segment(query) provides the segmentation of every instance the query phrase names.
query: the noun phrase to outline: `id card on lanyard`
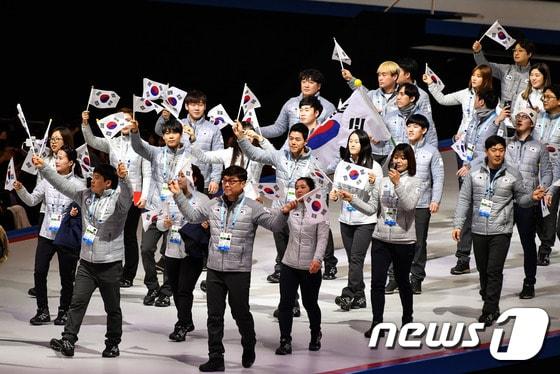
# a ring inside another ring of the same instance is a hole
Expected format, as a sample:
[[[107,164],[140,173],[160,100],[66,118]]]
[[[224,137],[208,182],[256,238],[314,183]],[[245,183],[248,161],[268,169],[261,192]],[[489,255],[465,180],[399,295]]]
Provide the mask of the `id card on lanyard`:
[[[493,201],[491,200],[494,194],[494,187],[496,182],[497,172],[492,179],[487,183],[485,197],[481,199],[481,202],[479,208],[479,216],[483,217],[488,218],[490,217],[493,205]],[[487,180],[490,179],[490,175]]]
[[[48,230],[54,233],[58,232],[58,231],[60,227],[62,218],[62,214],[53,212],[52,214],[51,212],[49,223]]]
[[[222,202],[221,211],[220,236],[219,234],[218,250],[222,252],[228,252],[231,248],[232,233],[231,232],[236,223],[242,207],[244,203],[245,197],[244,197],[234,211],[232,219],[231,224],[228,229],[227,224],[227,215],[226,213],[228,209],[224,206],[224,202]]]

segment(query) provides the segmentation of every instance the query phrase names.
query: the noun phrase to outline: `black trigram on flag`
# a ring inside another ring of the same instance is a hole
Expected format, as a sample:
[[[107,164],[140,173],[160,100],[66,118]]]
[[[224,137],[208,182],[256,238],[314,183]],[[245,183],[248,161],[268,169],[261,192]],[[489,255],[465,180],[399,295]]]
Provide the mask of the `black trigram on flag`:
[[[354,130],[358,129],[363,130],[365,123],[365,118],[351,118],[349,121],[349,130]]]

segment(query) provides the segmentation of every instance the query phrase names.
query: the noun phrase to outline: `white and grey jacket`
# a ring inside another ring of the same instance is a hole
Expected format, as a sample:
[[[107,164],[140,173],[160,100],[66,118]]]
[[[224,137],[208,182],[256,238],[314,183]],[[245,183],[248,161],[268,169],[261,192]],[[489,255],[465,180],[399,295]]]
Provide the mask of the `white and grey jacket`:
[[[120,179],[118,189],[107,189],[101,196],[97,196],[91,190],[84,187],[77,187],[67,182],[66,178],[57,174],[55,170],[46,166],[41,173],[55,188],[78,204],[82,211],[82,225],[84,233],[89,224],[97,229],[92,246],[82,240],[80,258],[91,263],[108,263],[122,261],[124,253],[124,243],[123,236],[124,227],[129,208],[132,203],[132,192],[128,178]]]
[[[468,88],[447,94],[443,94],[436,84],[431,84],[427,86],[429,91],[437,102],[441,105],[448,106],[461,105],[462,109],[462,119],[459,127],[457,131],[458,134],[465,132],[469,124],[473,120],[474,112],[474,105],[476,94],[473,89]]]
[[[16,192],[19,198],[28,206],[34,206],[40,203],[44,203],[45,209],[45,215],[41,226],[39,236],[52,240],[56,237],[56,231],[49,230],[49,225],[53,214],[63,214],[72,201],[71,199],[63,194],[56,188],[43,178],[41,180],[31,194],[23,187]],[[84,180],[77,177],[72,172],[61,177],[66,179],[66,183],[70,184],[77,188],[85,188],[86,185]]]
[[[188,124],[194,129],[196,138],[196,144],[204,151],[212,151],[222,149],[224,148],[223,138],[220,129],[207,120],[203,117],[196,121],[192,121],[189,116],[180,120],[184,124]],[[200,170],[205,179],[205,188],[207,188],[210,182],[220,183],[221,177],[222,167],[216,164],[206,164],[193,162]],[[165,122],[162,115],[157,120],[154,131],[158,135],[163,137],[162,129]],[[190,142],[184,141],[182,142],[186,145]]]
[[[560,113],[554,114],[552,115],[545,111],[538,113],[537,122],[532,133],[533,137],[538,140],[548,149],[550,160],[554,166],[560,164],[559,160],[560,158]],[[559,176],[555,175],[554,179],[556,180]]]
[[[311,177],[316,164],[309,148],[306,148],[303,154],[298,159],[293,159],[289,150],[284,149],[278,150],[262,149],[254,146],[246,139],[244,138],[239,140],[239,145],[246,156],[250,159],[266,165],[273,165],[276,169],[276,182],[283,185],[285,192],[290,188],[295,188],[296,181],[301,177]],[[280,207],[286,203],[286,200],[274,200],[272,207]]]
[[[530,207],[533,203],[531,196],[532,192],[526,189],[523,184],[523,178],[516,168],[504,163],[495,175],[491,182],[490,170],[486,163],[470,171],[464,179],[459,195],[455,212],[454,227],[462,230],[469,210],[472,209],[472,224],[471,229],[474,234],[485,235],[512,234],[514,222],[513,213],[513,200],[522,207]],[[492,206],[488,217],[480,215],[480,206],[483,198],[492,201]]]
[[[130,136],[124,135],[115,138],[107,139],[103,137],[97,137],[93,134],[90,126],[84,126],[82,123],[82,132],[86,143],[90,146],[109,155],[110,164],[116,168],[121,161],[124,163],[128,171],[128,177],[133,191],[141,192],[141,200],[147,200],[151,177],[151,165],[149,161],[143,158],[132,149]]]
[[[267,138],[272,138],[281,136],[289,130],[289,128],[300,121],[299,114],[299,103],[303,98],[303,94],[290,98],[283,106],[276,120],[272,125],[260,127],[262,135]],[[314,96],[318,98],[323,108],[321,113],[317,120],[319,124],[323,123],[330,115],[336,111],[335,106],[318,93]]]
[[[515,108],[515,102],[519,94],[520,93],[525,90],[529,82],[530,62],[524,68],[514,64],[501,64],[489,62],[486,58],[482,50],[479,52],[474,54],[474,58],[477,65],[487,65],[491,67],[493,77],[499,79],[501,83],[501,102],[512,101],[512,108]]]
[[[487,138],[497,133],[499,128],[494,122],[497,116],[496,111],[492,110],[487,116],[479,119],[475,116],[473,118],[466,131],[464,141],[467,148],[471,143],[474,147],[472,160],[466,160],[462,163],[472,168],[476,168],[483,163],[485,155],[485,142]]]
[[[529,135],[524,142],[515,137],[508,143],[505,156],[505,161],[519,171],[523,180],[523,186],[528,191],[534,191],[539,184],[548,189],[552,182],[552,167],[549,161],[548,152],[544,146],[540,142]]]
[[[208,268],[216,271],[227,272],[250,272],[252,267],[252,258],[255,233],[259,225],[274,232],[280,232],[286,224],[288,216],[282,213],[281,209],[274,209],[270,211],[255,201],[240,195],[237,201],[229,206],[221,197],[214,198],[200,207],[192,207],[188,202],[184,194],[181,192],[174,197],[181,212],[191,224],[201,223],[208,220],[210,224],[210,240],[207,263]],[[218,250],[219,239],[222,232],[231,233],[231,242],[229,251]]]
[[[328,240],[329,232],[329,225],[327,221],[312,224],[306,223],[305,212],[305,204],[299,203],[296,209],[291,211],[288,220],[288,224],[290,232],[287,247],[282,260],[282,263],[293,268],[303,270],[308,270],[310,265],[313,260],[318,260],[322,263]]]
[[[161,209],[162,197],[162,188],[163,184],[174,178],[185,162],[191,157],[187,146],[181,145],[176,149],[172,149],[167,146],[161,147],[155,147],[142,140],[138,132],[130,134],[131,143],[133,150],[146,160],[150,161],[151,169],[151,179],[148,192],[146,209],[158,211]],[[171,194],[166,197],[171,199]]]
[[[164,208],[158,215],[156,225],[157,229],[162,232],[171,231],[173,227],[165,228],[164,221],[167,217],[172,221],[172,225],[179,229],[187,223],[188,221],[180,211],[174,199],[169,199],[167,212]],[[184,243],[180,235],[178,234],[174,237],[170,234],[168,234],[165,252],[165,256],[173,258],[183,259],[187,256]],[[192,191],[192,194],[187,199],[187,203],[194,207],[201,207],[209,201],[208,197],[204,194],[197,191]]]
[[[431,202],[440,203],[442,198],[444,182],[445,177],[443,160],[438,150],[430,144],[427,144],[424,139],[412,146],[414,150],[416,162],[416,173],[415,177],[420,180],[420,196],[416,208],[428,208]]]
[[[376,199],[371,199],[366,203],[357,197],[352,199],[352,205],[364,214],[377,214],[378,218],[378,222],[375,227],[373,237],[382,241],[399,244],[411,244],[416,242],[415,221],[415,211],[420,192],[420,181],[416,178],[408,175],[407,171],[400,174],[400,180],[396,188],[387,176],[380,180],[376,180],[375,187],[377,195]],[[396,209],[396,221],[394,225],[388,224],[387,209]]]
[[[229,147],[224,149],[204,152],[197,144],[193,144],[191,148],[192,155],[201,163],[221,164],[226,168],[232,165],[240,166],[246,169],[248,176],[246,185],[244,191],[246,196],[252,199],[256,199],[258,195],[252,185],[259,183],[263,165],[258,162],[250,160],[246,157],[241,157],[240,154],[232,164],[233,151],[233,147]],[[265,140],[261,143],[264,149],[268,149],[275,150],[271,143]]]

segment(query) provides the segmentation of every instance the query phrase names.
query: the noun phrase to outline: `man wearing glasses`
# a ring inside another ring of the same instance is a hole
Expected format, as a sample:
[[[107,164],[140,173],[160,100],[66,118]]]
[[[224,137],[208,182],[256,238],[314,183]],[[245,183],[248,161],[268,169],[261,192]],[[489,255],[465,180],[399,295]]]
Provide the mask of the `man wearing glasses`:
[[[558,99],[560,96],[560,85],[554,84],[543,89],[543,94],[542,99],[545,111],[539,113],[533,134],[535,138],[541,141],[548,151],[553,171],[553,180],[556,181],[560,176],[559,170],[560,164],[560,102]],[[550,263],[550,254],[554,245],[556,233],[560,234],[560,228],[557,227],[557,218],[559,199],[557,192],[557,187],[552,187],[547,195],[547,202],[550,214],[544,218],[542,224],[537,224],[537,234],[541,240],[541,244],[538,251],[538,257],[537,264],[540,266],[548,266]]]
[[[243,192],[247,179],[247,171],[241,167],[233,165],[225,169],[222,174],[223,195],[213,199],[201,207],[190,206],[176,179],[169,183],[169,188],[181,212],[188,221],[195,224],[209,221],[211,237],[208,251],[207,268],[207,293],[209,361],[199,366],[202,372],[224,371],[224,347],[222,342],[224,331],[224,315],[227,297],[231,312],[239,329],[243,349],[242,364],[245,368],[251,367],[255,360],[255,351],[256,337],[253,318],[249,306],[249,293],[252,263],[253,243],[258,224],[274,232],[282,230],[287,221],[288,214],[298,203],[289,203],[277,209],[270,211],[255,201],[246,197]]]

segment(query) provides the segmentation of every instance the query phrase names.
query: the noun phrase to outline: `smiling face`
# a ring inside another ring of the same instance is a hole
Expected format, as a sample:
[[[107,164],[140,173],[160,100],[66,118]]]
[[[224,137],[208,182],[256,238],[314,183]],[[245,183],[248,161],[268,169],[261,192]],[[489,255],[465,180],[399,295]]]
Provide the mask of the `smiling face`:
[[[163,134],[163,138],[164,140],[166,145],[170,148],[174,149],[178,147],[180,143],[181,138],[181,134],[176,132],[173,132],[168,130]]]
[[[412,122],[407,124],[407,136],[410,144],[415,144],[421,140],[427,131],[427,129],[422,127],[418,124]]]
[[[222,179],[223,194],[228,200],[233,201],[237,200],[237,198],[242,192],[245,186],[246,182],[242,180],[235,176],[224,176]]]
[[[62,175],[66,175],[67,174],[71,171],[74,164],[74,162],[69,160],[68,156],[66,152],[62,150],[59,150],[56,155],[55,163],[55,167],[57,172]]]
[[[198,102],[187,102],[185,106],[191,118],[196,121],[200,119],[204,115],[206,108],[206,104],[202,101]]]
[[[408,161],[403,152],[396,152],[394,155],[392,160],[394,169],[401,173],[407,170],[408,168]]]
[[[303,196],[307,193],[311,191],[310,187],[308,186],[306,181],[302,179],[297,181],[296,180],[295,189],[296,198],[299,198]]]
[[[544,75],[537,69],[532,69],[534,70],[531,70],[529,79],[531,84],[532,88],[537,89],[542,89],[544,85],[545,81]]]
[[[515,63],[520,66],[526,66],[528,63],[530,58],[532,57],[531,54],[527,53],[527,50],[523,48],[520,44],[516,44],[516,45],[513,51],[513,58]]]

